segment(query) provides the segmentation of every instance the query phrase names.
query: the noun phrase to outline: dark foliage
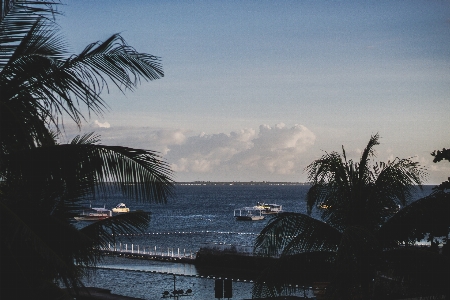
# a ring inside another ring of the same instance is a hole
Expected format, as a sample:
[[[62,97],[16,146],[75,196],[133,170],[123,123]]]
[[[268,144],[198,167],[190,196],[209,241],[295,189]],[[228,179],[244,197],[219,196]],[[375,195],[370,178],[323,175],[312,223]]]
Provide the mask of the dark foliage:
[[[166,202],[172,191],[172,170],[159,154],[153,151],[114,146],[101,145],[98,137],[91,134],[76,137],[71,143],[62,145],[57,143],[57,138],[63,133],[63,116],[67,116],[80,127],[85,117],[80,108],[85,107],[89,115],[102,113],[107,107],[100,95],[111,84],[123,92],[134,89],[143,80],[153,80],[162,77],[163,73],[159,58],[145,53],[138,52],[126,43],[120,35],[115,34],[105,41],[90,44],[78,55],[69,53],[54,18],[58,13],[56,0],[0,0],[0,7],[0,254],[0,299],[10,299],[13,294],[15,299],[59,299],[71,296],[65,295],[59,287],[60,283],[78,292],[82,285],[80,279],[86,274],[88,266],[95,266],[100,258],[98,250],[114,239],[113,233],[137,233],[147,228],[150,218],[148,213],[140,211],[112,217],[79,230],[73,225],[74,217],[87,199],[93,199],[100,191],[104,196],[111,192],[111,182],[116,182],[124,195],[136,200],[160,203]]]
[[[414,202],[410,201],[414,188],[421,185],[427,174],[417,163],[407,159],[396,159],[387,163],[371,161],[379,138],[376,134],[370,140],[362,154],[359,162],[348,161],[344,148],[341,155],[335,152],[327,153],[307,167],[309,178],[312,185],[307,195],[308,212],[317,209],[321,211],[321,221],[299,213],[280,214],[271,220],[258,236],[255,246],[255,252],[260,255],[288,257],[310,253],[323,253],[324,261],[331,264],[326,296],[330,299],[368,299],[376,294],[380,300],[387,296],[392,286],[403,286],[395,291],[397,297],[432,295],[442,295],[443,290],[434,288],[443,281],[430,279],[437,277],[430,275],[429,279],[417,284],[420,276],[417,267],[411,274],[405,266],[415,258],[425,274],[433,274],[433,270],[440,270],[436,273],[444,280],[448,278],[449,270],[448,260],[436,252],[426,252],[425,256],[421,255],[422,249],[414,246],[416,242],[427,237],[434,243],[436,237],[448,237],[450,225],[450,199],[448,193],[436,192],[429,196]],[[254,294],[275,296],[281,292],[287,281],[275,271],[270,270],[255,285]],[[407,246],[409,256],[400,257],[398,254]],[[317,268],[327,269],[317,261]],[[389,281],[379,279],[390,277]]]

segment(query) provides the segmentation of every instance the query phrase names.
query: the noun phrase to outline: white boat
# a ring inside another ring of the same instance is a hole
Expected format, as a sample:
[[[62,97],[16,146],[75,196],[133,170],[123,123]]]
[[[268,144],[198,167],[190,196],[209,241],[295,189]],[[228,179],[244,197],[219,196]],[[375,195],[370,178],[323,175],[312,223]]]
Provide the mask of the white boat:
[[[274,204],[269,204],[262,202],[257,202],[257,204],[254,208],[262,210],[262,214],[277,214],[283,212],[282,209],[282,205]]]
[[[108,218],[112,216],[112,211],[107,209],[104,207],[102,208],[91,208],[87,211],[83,211],[81,215],[74,217],[77,221],[95,221],[102,220]]]
[[[323,209],[327,209],[331,208],[331,206],[324,203],[321,203],[317,205],[319,209],[320,208]]]
[[[130,210],[124,203],[120,203],[114,208],[112,208],[112,212],[117,213],[125,213],[130,211]]]
[[[234,212],[234,217],[237,219],[235,220],[252,221],[262,220],[266,217],[262,214],[262,210],[254,207],[245,207],[243,208],[235,209]]]

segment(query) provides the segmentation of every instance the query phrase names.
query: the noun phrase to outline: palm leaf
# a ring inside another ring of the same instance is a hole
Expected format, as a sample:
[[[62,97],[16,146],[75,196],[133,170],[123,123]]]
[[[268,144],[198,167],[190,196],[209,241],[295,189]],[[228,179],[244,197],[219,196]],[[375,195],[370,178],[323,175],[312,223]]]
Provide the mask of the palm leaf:
[[[427,175],[426,171],[410,159],[399,159],[386,163],[374,163],[371,158],[375,156],[374,147],[379,144],[379,134],[371,137],[358,162],[347,159],[344,147],[342,147],[342,155],[336,152],[326,153],[319,159],[312,162],[306,169],[311,186],[307,194],[307,203],[308,215],[315,209],[321,209],[322,222],[305,215],[292,213],[281,214],[272,219],[261,232],[255,242],[255,250],[256,254],[286,257],[299,253],[303,254],[315,251],[327,252],[334,257],[334,276],[329,287],[331,297],[339,296],[343,299],[351,298],[351,291],[362,292],[364,297],[368,297],[370,279],[374,277],[380,251],[392,247],[398,247],[399,243],[421,237],[426,233],[448,235],[448,203],[442,204],[443,212],[434,215],[441,219],[437,224],[432,224],[434,209],[423,212],[431,203],[413,203],[407,211],[394,214],[398,204],[406,205],[416,185],[420,186]],[[256,292],[273,296],[281,286],[278,277],[266,287],[255,286]],[[269,270],[267,279],[276,272]],[[381,225],[393,215],[385,226]],[[412,224],[421,218],[418,224]]]
[[[143,80],[155,80],[164,75],[158,57],[138,52],[130,46],[117,34],[105,41],[91,44],[79,55],[69,56],[64,41],[58,33],[58,28],[51,18],[56,12],[55,5],[60,1],[52,0],[7,0],[0,2],[0,183],[2,274],[2,284],[1,295],[7,295],[9,287],[18,298],[45,297],[35,292],[59,279],[69,288],[83,286],[79,279],[84,273],[84,266],[94,266],[99,258],[98,248],[114,238],[112,234],[142,231],[148,225],[149,217],[147,213],[138,212],[116,217],[100,222],[81,231],[76,230],[69,221],[80,206],[80,200],[95,196],[98,188],[105,192],[110,191],[111,181],[118,182],[121,189],[126,195],[142,201],[165,202],[172,192],[172,170],[157,152],[123,147],[98,145],[98,137],[91,135],[77,137],[69,145],[56,145],[55,136],[61,133],[62,118],[67,115],[79,126],[85,118],[79,108],[85,104],[89,113],[102,114],[106,106],[100,95],[112,83],[121,91],[132,90]],[[30,290],[15,288],[22,279],[28,280]]]
[[[378,238],[382,243],[383,247],[388,248],[396,247],[400,244],[410,245],[424,238],[429,234],[434,237],[447,237],[449,233],[450,223],[450,194],[442,192],[437,192],[416,201],[406,206],[384,223],[377,233]]]
[[[358,168],[359,172],[359,174],[358,178],[363,182],[367,182],[366,176],[368,175],[367,173],[369,169],[369,166],[370,158],[374,156],[375,154],[373,149],[375,146],[380,144],[378,140],[380,135],[376,134],[375,135],[371,137],[368,143],[361,156]]]
[[[78,287],[83,285],[79,279],[83,270],[76,268],[73,262],[74,256],[66,256],[67,253],[77,253],[74,249],[80,249],[86,252],[86,241],[82,242],[83,239],[75,239],[77,230],[71,226],[54,218],[45,215],[41,215],[38,222],[33,216],[24,216],[25,208],[12,209],[10,204],[6,205],[7,200],[2,196],[0,215],[2,235],[1,236],[2,262],[6,263],[2,267],[14,272],[16,274],[8,274],[13,278],[23,278],[25,291],[29,287],[38,287],[41,281],[51,280],[52,278],[59,277],[69,286]],[[62,243],[69,235],[72,243]],[[61,251],[63,247],[71,247],[69,252]],[[6,282],[7,278],[3,278],[2,286],[6,288]],[[39,210],[33,210],[33,213],[39,213]],[[25,266],[29,267],[26,269],[22,268]],[[86,263],[86,259],[82,260]]]
[[[150,221],[150,213],[142,211],[135,211],[121,214],[95,222],[79,230],[95,242],[95,249],[107,248],[108,244],[115,244],[115,237],[118,235],[143,233],[147,228]]]
[[[349,184],[349,175],[347,170],[348,166],[347,161],[343,161],[339,154],[335,152],[325,154],[319,159],[307,166],[306,170],[308,174],[308,179],[312,185],[312,189],[309,190],[307,194],[307,203],[308,213],[311,213],[312,209],[319,204],[325,204],[329,206],[337,203],[333,193],[329,192],[339,188],[341,193],[349,193],[345,189]]]
[[[108,88],[108,84],[112,83],[122,91],[132,90],[143,80],[153,80],[164,76],[159,58],[148,54],[138,52],[127,44],[120,35],[115,34],[105,41],[91,44],[79,55],[73,55],[67,58],[66,45],[59,35],[55,24],[46,22],[46,19],[37,19],[32,25],[28,26],[26,34],[21,36],[20,43],[14,47],[14,52],[8,54],[9,60],[0,71],[0,86],[2,91],[0,101],[1,108],[5,115],[10,114],[6,122],[2,122],[2,136],[30,136],[39,143],[39,137],[43,136],[43,122],[52,124],[59,130],[61,115],[66,114],[79,126],[84,118],[79,109],[80,103],[86,105],[90,113],[101,115],[106,107],[100,95],[103,90]],[[28,126],[21,125],[22,120],[27,120]],[[31,124],[31,129],[28,134],[26,130]]]
[[[318,251],[335,251],[339,242],[342,234],[337,230],[323,222],[306,215],[297,213],[281,213],[271,219],[258,236],[255,241],[255,252],[260,255],[276,256],[280,255],[284,256],[298,253]]]
[[[308,175],[312,185],[307,195],[308,214],[320,204],[328,208],[322,210],[322,219],[338,229],[342,230],[348,225],[366,224],[370,228],[376,229],[393,213],[399,204],[405,204],[411,198],[412,192],[416,185],[422,184],[422,180],[427,176],[426,171],[410,159],[396,159],[392,162],[384,163],[375,163],[370,167],[371,158],[374,154],[374,146],[378,145],[379,135],[372,136],[361,156],[359,163],[347,160],[344,147],[342,157],[336,151],[325,155],[320,159],[315,161],[307,167]]]
[[[42,190],[46,187],[52,186],[54,190],[58,184],[60,195],[65,195],[64,198],[73,200],[91,194],[95,194],[95,188],[101,187],[104,192],[111,191],[109,181],[117,182],[126,196],[142,201],[150,201],[158,203],[166,202],[172,191],[172,181],[171,176],[172,172],[168,164],[161,158],[157,152],[117,146],[106,146],[87,143],[83,144],[82,142],[91,142],[97,140],[85,137],[76,139],[70,144],[49,146],[15,152],[6,157],[5,161],[6,177],[11,184],[18,184],[26,186],[35,191]]]
[[[420,167],[418,163],[408,159],[402,159],[396,158],[394,161],[379,165],[379,171],[377,173],[377,178],[375,182],[374,191],[377,193],[375,198],[379,201],[381,199],[389,199],[393,202],[397,200],[399,204],[405,205],[412,196],[412,192],[415,188],[415,185],[422,189],[422,184],[427,175],[426,171]],[[388,203],[382,203],[385,205]]]
[[[29,31],[36,23],[40,19],[44,18],[50,20],[54,15],[58,13],[55,6],[60,2],[49,0],[45,1],[29,0],[18,0],[10,1],[6,0],[1,2],[3,10],[1,11],[0,22],[0,71],[8,64],[16,50],[19,46],[23,38],[27,35]]]

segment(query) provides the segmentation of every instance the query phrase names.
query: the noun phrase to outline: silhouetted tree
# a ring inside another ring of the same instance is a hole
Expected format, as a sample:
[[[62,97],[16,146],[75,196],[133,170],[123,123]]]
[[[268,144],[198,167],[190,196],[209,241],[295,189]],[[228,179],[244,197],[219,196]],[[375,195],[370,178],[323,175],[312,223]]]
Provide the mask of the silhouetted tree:
[[[433,162],[435,163],[439,162],[443,160],[446,160],[450,162],[450,149],[443,148],[442,150],[436,150],[431,153],[432,156],[434,157]],[[442,183],[436,188],[440,190],[445,190],[450,189],[450,176],[447,181],[442,182]]]
[[[303,255],[310,253],[323,253],[323,259],[333,262],[333,270],[330,284],[327,289],[327,296],[331,299],[367,299],[374,291],[374,282],[378,272],[389,272],[393,279],[404,278],[404,273],[392,273],[401,264],[394,264],[400,256],[391,255],[400,249],[407,251],[415,251],[414,243],[431,233],[435,236],[448,233],[450,208],[448,199],[432,196],[410,203],[413,191],[416,185],[420,187],[426,175],[426,171],[410,159],[396,159],[387,163],[370,161],[374,155],[374,146],[379,145],[377,134],[371,137],[358,162],[348,161],[343,147],[342,155],[335,152],[327,153],[307,167],[308,177],[312,185],[307,194],[308,215],[298,213],[284,213],[272,218],[256,239],[255,250],[256,254],[285,257]],[[274,279],[269,275],[277,273],[272,272],[256,284],[254,291],[267,294],[276,294],[280,289],[280,278],[275,279],[275,285],[269,283]],[[308,216],[315,208],[321,211],[321,221]]]
[[[106,106],[100,94],[112,84],[122,91],[132,90],[143,80],[154,80],[163,76],[160,60],[155,56],[138,52],[126,43],[120,35],[114,34],[104,42],[97,42],[89,45],[78,55],[69,54],[53,17],[58,14],[56,0],[37,1],[27,0],[1,1],[0,24],[0,248],[0,299],[9,299],[13,294],[15,299],[51,299],[61,297],[58,281],[71,288],[78,288],[83,285],[80,280],[87,270],[85,266],[94,266],[100,257],[97,250],[113,239],[112,233],[134,233],[147,228],[150,218],[147,212],[135,212],[109,218],[78,230],[72,224],[74,215],[79,211],[82,201],[93,197],[100,191],[106,194],[111,191],[111,182],[116,182],[124,194],[138,200],[161,203],[166,201],[172,190],[172,173],[169,166],[156,152],[117,146],[100,145],[98,136],[91,134],[76,137],[68,144],[57,144],[57,138],[62,134],[63,118],[67,117],[81,127],[81,121],[86,119],[80,109],[85,105],[89,114],[101,114]]]

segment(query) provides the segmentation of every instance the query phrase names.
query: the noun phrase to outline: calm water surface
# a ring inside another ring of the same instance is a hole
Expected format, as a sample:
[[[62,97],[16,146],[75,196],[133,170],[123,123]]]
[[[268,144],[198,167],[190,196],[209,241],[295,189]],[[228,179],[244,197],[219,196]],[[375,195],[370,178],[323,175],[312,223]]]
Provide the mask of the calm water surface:
[[[126,200],[118,194],[98,202],[94,206],[105,206],[110,209],[122,201],[133,210],[139,209],[152,212],[150,225],[144,234],[132,236],[119,236],[116,242],[143,249],[152,249],[156,248],[160,251],[189,252],[194,252],[206,244],[220,244],[246,246],[251,247],[256,236],[266,224],[268,220],[250,222],[236,221],[233,216],[234,209],[246,206],[254,206],[258,202],[274,203],[282,205],[284,211],[306,213],[305,195],[309,187],[300,185],[198,185],[176,185],[176,195],[166,204],[144,204]],[[92,277],[84,279],[86,285],[111,289],[113,293],[147,299],[160,299],[164,291],[172,291],[175,277],[176,289],[193,289],[193,296],[185,299],[214,299],[214,278],[199,277],[194,265],[143,260],[136,260],[117,257],[107,257]],[[233,287],[233,299],[251,299],[252,283],[242,281],[238,278],[234,278]],[[417,191],[416,199],[429,194],[432,187],[428,186],[422,191]],[[319,216],[313,213],[313,217]]]

